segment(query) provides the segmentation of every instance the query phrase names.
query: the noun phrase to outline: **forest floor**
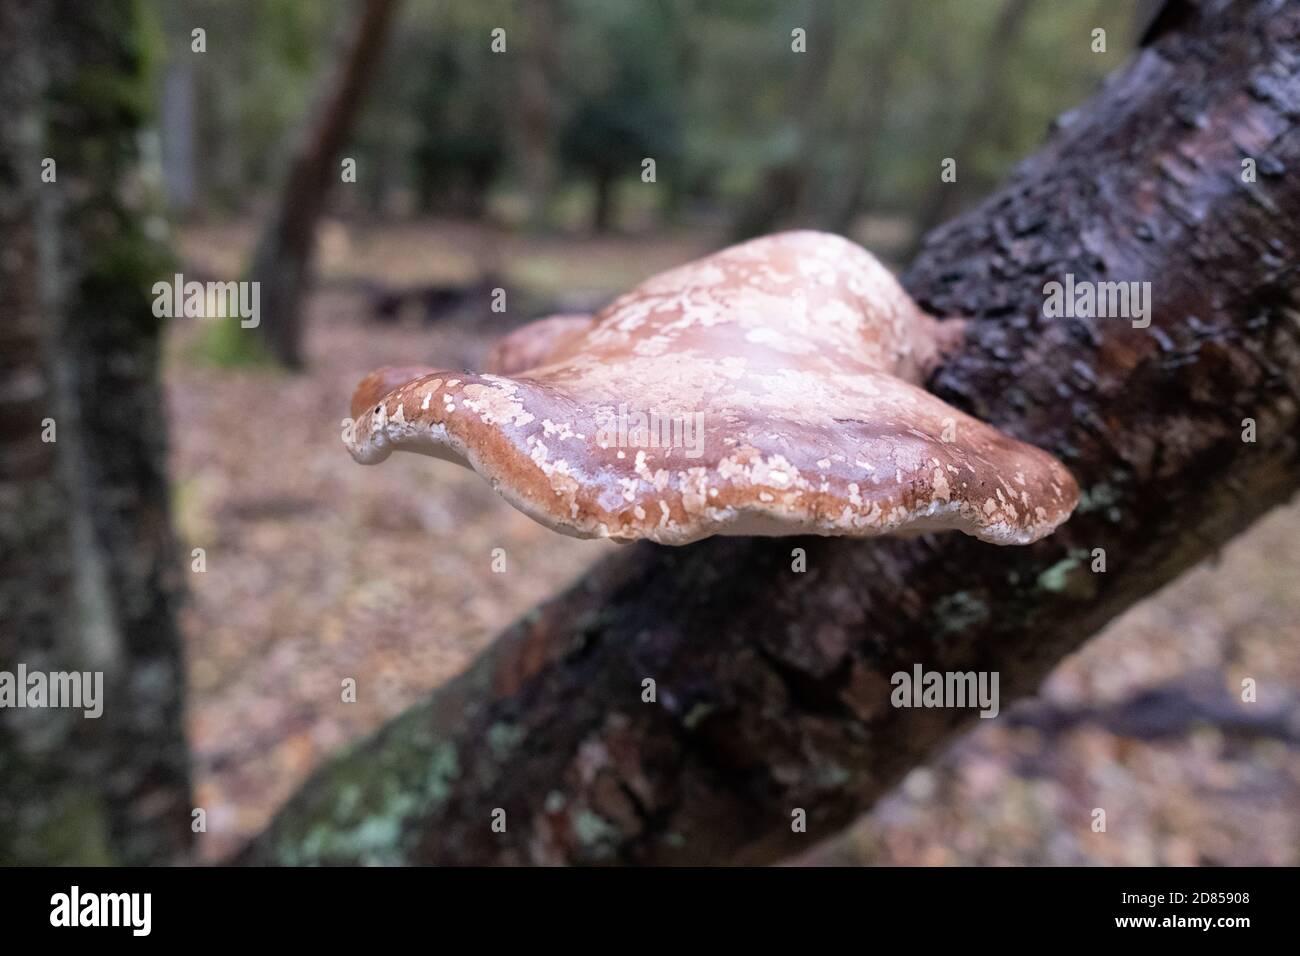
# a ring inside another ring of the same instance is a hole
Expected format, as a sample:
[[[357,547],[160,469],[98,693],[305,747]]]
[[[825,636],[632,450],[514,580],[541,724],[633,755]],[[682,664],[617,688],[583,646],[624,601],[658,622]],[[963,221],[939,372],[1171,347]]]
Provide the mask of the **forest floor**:
[[[414,305],[390,325],[374,322],[371,282],[390,288],[471,281],[490,272],[530,301],[564,307],[602,301],[644,277],[716,246],[713,236],[682,233],[651,237],[531,237],[453,223],[346,227],[330,222],[321,235],[322,287],[309,303],[308,371],[298,375],[214,365],[203,356],[203,320],[176,320],[169,331],[166,368],[175,517],[185,551],[203,547],[206,570],[190,575],[184,616],[189,672],[189,717],[198,805],[208,810],[202,857],[216,861],[258,831],[317,763],[395,715],[460,670],[498,631],[618,546],[555,535],[513,510],[471,472],[434,460],[400,455],[373,469],[353,464],[339,439],[352,387],[370,368],[398,361],[474,368],[506,325],[482,303],[430,323]],[[981,725],[906,780],[852,830],[802,857],[807,863],[1300,864],[1300,503],[1268,516],[1219,555],[1129,612],[1057,668],[1034,703]],[[205,277],[237,276],[254,236],[245,224],[187,227],[179,237],[184,270]],[[1237,704],[1244,677],[1258,681],[1258,703]],[[1132,705],[1133,697],[1163,687],[1166,696]],[[356,702],[342,699],[346,679],[356,681]],[[492,571],[497,547],[507,556],[504,573]],[[1094,830],[1098,808],[1105,811],[1105,832]]]

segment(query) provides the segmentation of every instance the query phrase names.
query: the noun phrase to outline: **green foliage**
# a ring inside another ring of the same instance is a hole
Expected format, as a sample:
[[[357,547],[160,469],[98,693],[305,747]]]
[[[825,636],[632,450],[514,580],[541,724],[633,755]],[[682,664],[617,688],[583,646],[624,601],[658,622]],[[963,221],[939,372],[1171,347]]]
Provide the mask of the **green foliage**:
[[[508,150],[503,72],[493,69],[486,22],[419,37],[423,44],[402,44],[403,65],[410,65],[409,95],[413,125],[410,148],[411,176],[419,209],[474,213],[481,212],[483,198],[503,167]],[[390,115],[385,118],[400,123],[400,119]]]
[[[523,145],[539,134],[549,145],[564,188],[608,181],[635,182],[644,156],[657,159],[659,209],[734,210],[761,192],[772,169],[803,163],[814,185],[803,200],[815,207],[833,204],[836,190],[862,172],[870,205],[880,211],[914,214],[936,187],[938,162],[958,149],[964,122],[981,109],[993,118],[961,155],[957,191],[978,196],[1040,140],[1050,119],[1079,100],[1126,56],[1136,28],[1129,0],[1081,0],[1067,4],[1030,4],[1014,40],[999,45],[996,30],[1008,0],[804,0],[650,0],[634,4],[597,0],[545,0],[541,18],[509,0],[450,0],[402,6],[380,77],[347,150],[363,172],[357,188],[340,197],[355,207],[484,215],[490,197],[520,190],[535,159]],[[208,28],[209,50],[198,62],[205,194],[242,207],[275,188],[271,177],[304,114],[316,79],[333,62],[335,37],[352,12],[341,0],[151,0],[163,8],[171,56],[187,48],[192,24]],[[537,78],[537,59],[546,60],[549,130],[534,130],[520,97]],[[1092,53],[1089,34],[1096,26],[1108,30],[1108,53]],[[490,50],[491,32],[500,27],[509,36],[506,53]],[[791,50],[791,30],[807,30],[807,53]],[[987,105],[986,76],[997,76],[991,113]]]
[[[274,178],[303,116],[308,112],[316,74],[331,63],[335,49],[333,39],[351,4],[336,0],[149,0],[164,30],[166,62],[183,63],[194,71],[196,93],[199,193],[206,202],[233,208],[246,208],[275,186]],[[206,30],[206,53],[191,52],[191,31],[197,27]]]
[[[679,26],[666,4],[640,4],[634,11],[588,0],[571,0],[566,11],[570,28],[563,39],[565,68],[560,93],[570,106],[561,139],[561,155],[566,168],[587,173],[636,175],[642,158],[653,157],[658,162],[675,157],[679,148],[680,79],[675,66],[683,38],[676,33]]]
[[[191,359],[221,367],[262,367],[268,370],[279,369],[279,365],[269,351],[262,336],[242,327],[238,318],[206,319],[207,324],[195,350],[191,355]]]

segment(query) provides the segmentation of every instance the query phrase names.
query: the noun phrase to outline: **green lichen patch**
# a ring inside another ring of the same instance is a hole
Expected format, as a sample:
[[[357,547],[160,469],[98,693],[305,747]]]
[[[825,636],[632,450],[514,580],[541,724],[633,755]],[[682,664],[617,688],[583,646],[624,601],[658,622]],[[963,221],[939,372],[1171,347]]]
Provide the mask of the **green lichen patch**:
[[[364,743],[329,766],[322,777],[307,788],[312,794],[310,806],[293,806],[284,818],[293,821],[274,836],[274,857],[284,865],[316,865],[338,863],[389,865],[404,863],[409,847],[403,844],[405,835],[417,831],[408,822],[433,815],[449,797],[462,768],[456,744],[428,734],[428,707],[420,707],[381,731],[381,737],[403,736],[406,746],[394,746],[392,740],[373,751]]]
[[[980,599],[964,591],[959,591],[939,599],[935,604],[933,612],[940,632],[946,634],[959,633],[986,620],[990,613],[988,606]]]

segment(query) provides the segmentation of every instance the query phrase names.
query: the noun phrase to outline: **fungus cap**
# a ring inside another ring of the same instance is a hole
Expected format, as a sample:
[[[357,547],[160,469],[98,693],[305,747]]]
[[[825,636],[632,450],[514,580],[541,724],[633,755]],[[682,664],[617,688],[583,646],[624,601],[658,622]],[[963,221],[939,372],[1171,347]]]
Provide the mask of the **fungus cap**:
[[[356,425],[349,449],[357,462],[376,464],[395,450],[413,451],[471,466],[517,509],[567,535],[685,544],[714,534],[874,536],[954,529],[997,544],[1026,544],[1047,535],[1069,516],[1079,496],[1075,480],[1055,458],[951,407],[919,386],[960,334],[960,322],[937,320],[921,311],[877,259],[844,238],[797,231],[754,240],[653,277],[593,316],[557,316],[524,326],[499,343],[489,373],[453,372],[413,366],[373,371],[356,389],[352,408]]]

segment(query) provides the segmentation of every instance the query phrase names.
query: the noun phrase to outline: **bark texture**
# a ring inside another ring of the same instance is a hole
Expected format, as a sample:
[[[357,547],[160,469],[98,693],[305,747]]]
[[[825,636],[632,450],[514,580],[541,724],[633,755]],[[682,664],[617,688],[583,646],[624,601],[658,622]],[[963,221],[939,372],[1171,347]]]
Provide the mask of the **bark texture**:
[[[999,548],[954,535],[871,542],[811,539],[713,539],[683,549],[633,546],[512,628],[464,675],[316,774],[241,857],[244,862],[585,863],[773,862],[834,834],[974,717],[974,710],[891,707],[891,673],[913,669],[999,671],[1003,710],[1112,617],[1205,557],[1300,486],[1300,321],[1296,300],[1300,213],[1300,5],[1208,2],[1171,4],[1136,57],[1091,103],[1061,118],[1048,144],[977,210],[930,236],[904,283],[932,312],[973,318],[964,345],[929,383],[943,398],[1064,459],[1086,492],[1075,517],[1052,537],[1027,548]],[[1144,330],[1123,318],[1045,318],[1043,286],[1068,274],[1078,281],[1150,281],[1154,316]],[[807,571],[791,570],[795,548],[806,550]],[[1106,549],[1106,573],[1091,570],[1096,548]],[[1256,161],[1258,181],[1242,181],[1246,158]],[[1246,418],[1256,422],[1256,442],[1242,441]],[[799,808],[807,814],[807,833],[791,826]],[[643,701],[645,679],[655,681],[655,702]]]
[[[302,366],[302,301],[309,283],[316,227],[333,183],[342,178],[337,159],[379,65],[397,0],[357,0],[357,17],[336,71],[331,77],[293,152],[274,215],[256,250],[250,278],[260,282],[260,328],[274,358],[289,368]]]
[[[170,524],[164,467],[166,430],[158,373],[160,321],[151,314],[150,284],[169,271],[160,247],[144,233],[144,192],[133,185],[148,85],[139,10],[131,0],[84,4],[68,0],[25,0],[0,7],[0,100],[10,115],[0,127],[0,220],[6,244],[0,266],[0,670],[102,672],[102,716],[88,720],[81,709],[9,709],[0,710],[0,864],[172,863],[186,855],[191,840],[188,754],[183,736],[181,643],[174,616],[180,577]]]

